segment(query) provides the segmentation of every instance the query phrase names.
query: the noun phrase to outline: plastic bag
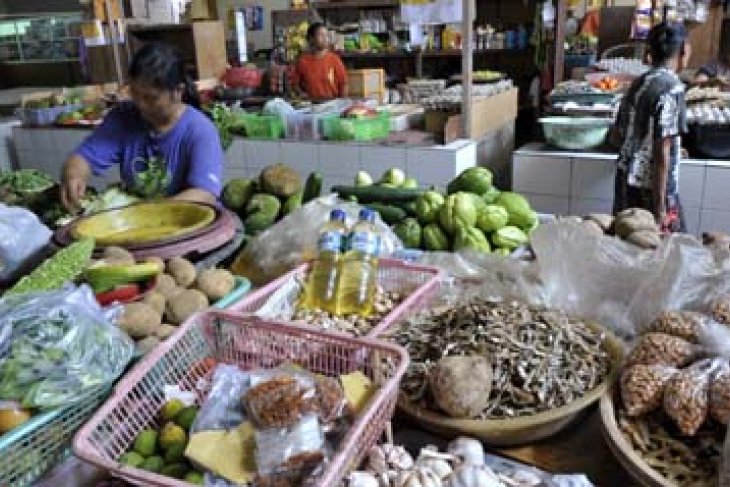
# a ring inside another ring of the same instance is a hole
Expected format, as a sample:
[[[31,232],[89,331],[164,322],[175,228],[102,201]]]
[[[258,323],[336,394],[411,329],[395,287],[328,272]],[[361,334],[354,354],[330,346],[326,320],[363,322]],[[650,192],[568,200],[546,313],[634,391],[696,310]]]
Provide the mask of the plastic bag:
[[[42,224],[35,214],[24,208],[8,206],[0,203],[0,282],[8,281],[17,276],[27,262],[40,259],[52,233],[46,226]]]
[[[692,366],[677,373],[667,383],[663,401],[664,411],[675,423],[682,434],[693,437],[708,417],[709,409],[709,393],[710,379],[719,364],[710,359],[696,363]]]
[[[730,425],[730,366],[727,361],[723,361],[718,367],[712,377],[710,388],[710,416],[721,424],[726,425]]]
[[[0,398],[20,400],[24,407],[50,408],[83,400],[85,394],[110,384],[122,373],[135,351],[133,340],[112,324],[97,302],[90,288],[85,285],[78,288],[71,287],[60,291],[13,296],[0,300]]]
[[[354,203],[340,201],[336,195],[328,195],[308,203],[286,217],[280,222],[253,239],[237,257],[231,268],[234,273],[246,277],[257,285],[267,283],[289,271],[304,262],[316,258],[316,245],[321,227],[326,223],[332,210],[338,208],[346,211],[348,227],[354,225],[361,207]],[[381,256],[389,255],[402,248],[402,244],[389,227],[377,215],[376,227],[380,237]]]
[[[299,421],[291,427],[279,429],[274,428],[259,430],[255,432],[256,450],[256,461],[259,474],[265,477],[272,476],[295,477],[300,478],[306,475],[318,466],[325,458],[325,441],[323,431],[316,415],[311,414],[301,417]]]
[[[701,347],[694,345],[683,339],[678,337],[662,333],[648,333],[641,336],[636,344],[626,359],[626,367],[631,367],[635,365],[663,365],[678,368],[683,367],[691,363],[699,354],[702,350]]]
[[[250,373],[243,371],[237,366],[221,364],[214,369],[210,390],[197,415],[190,432],[195,433],[213,430],[228,430],[239,426],[245,419],[241,405],[241,399],[250,387],[251,378]]]
[[[639,364],[624,370],[621,377],[620,385],[621,397],[628,416],[633,417],[639,416],[661,408],[665,389],[668,382],[679,371],[675,368],[659,364],[647,365]]]

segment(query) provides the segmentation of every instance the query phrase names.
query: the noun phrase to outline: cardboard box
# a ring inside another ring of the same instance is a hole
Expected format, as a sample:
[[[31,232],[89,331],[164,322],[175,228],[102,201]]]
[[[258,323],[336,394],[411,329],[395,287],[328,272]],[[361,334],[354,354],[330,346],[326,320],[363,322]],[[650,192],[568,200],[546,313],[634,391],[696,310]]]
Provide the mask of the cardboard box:
[[[472,124],[471,133],[467,135],[474,140],[478,140],[482,138],[488,133],[498,129],[509,123],[513,123],[518,113],[518,88],[512,89],[488,98],[473,100],[472,105]],[[437,110],[427,110],[425,114],[426,131],[431,133],[445,143],[449,143],[462,137],[461,128],[461,115]]]

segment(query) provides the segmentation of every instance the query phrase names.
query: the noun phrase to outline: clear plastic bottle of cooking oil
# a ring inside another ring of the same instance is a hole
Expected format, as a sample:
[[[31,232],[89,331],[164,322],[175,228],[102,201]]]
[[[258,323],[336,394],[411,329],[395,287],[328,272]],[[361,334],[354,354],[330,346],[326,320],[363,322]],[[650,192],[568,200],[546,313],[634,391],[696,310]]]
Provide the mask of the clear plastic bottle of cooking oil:
[[[318,240],[318,253],[317,258],[312,265],[306,286],[302,305],[306,308],[323,310],[334,314],[338,314],[338,288],[344,242],[347,234],[346,215],[344,211],[336,209],[331,212],[329,221],[321,228]]]
[[[359,220],[350,233],[348,249],[342,259],[338,297],[339,307],[339,314],[344,315],[356,314],[362,316],[368,316],[372,313],[377,290],[378,260],[380,241],[374,222],[375,218],[374,211],[364,208],[360,213]]]

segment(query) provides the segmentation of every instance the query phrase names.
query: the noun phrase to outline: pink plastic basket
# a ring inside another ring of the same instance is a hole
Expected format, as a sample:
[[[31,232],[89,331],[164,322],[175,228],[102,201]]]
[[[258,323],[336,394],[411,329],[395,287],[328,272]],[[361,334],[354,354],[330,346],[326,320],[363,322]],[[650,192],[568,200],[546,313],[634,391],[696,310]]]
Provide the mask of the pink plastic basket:
[[[317,480],[316,485],[322,487],[334,486],[353,468],[361,462],[371,446],[378,440],[392,416],[397,400],[399,382],[408,365],[409,359],[405,350],[395,345],[367,338],[355,339],[340,333],[324,332],[313,328],[262,320],[254,317],[212,310],[196,315],[183,325],[181,330],[145,357],[117,386],[109,399],[77,434],[73,446],[75,455],[136,485],[180,487],[190,485],[184,482],[120,464],[117,460],[130,446],[141,430],[157,423],[158,413],[164,402],[163,386],[177,383],[182,389],[193,390],[200,380],[209,378],[217,363],[235,364],[246,370],[274,367],[286,362],[298,364],[313,372],[335,376],[359,370],[381,387],[358,417]],[[387,361],[391,366],[382,366]]]
[[[412,289],[407,298],[396,307],[375,327],[366,336],[373,338],[378,336],[417,308],[419,304],[425,301],[424,297],[433,295],[439,284],[440,269],[433,267],[415,265],[400,260],[390,259],[381,259],[379,263],[378,280],[380,286],[387,290],[395,290]],[[250,293],[240,301],[229,306],[227,311],[239,313],[252,313],[260,310],[273,294],[286,283],[293,279],[302,279],[306,277],[310,264],[304,264],[256,291]]]

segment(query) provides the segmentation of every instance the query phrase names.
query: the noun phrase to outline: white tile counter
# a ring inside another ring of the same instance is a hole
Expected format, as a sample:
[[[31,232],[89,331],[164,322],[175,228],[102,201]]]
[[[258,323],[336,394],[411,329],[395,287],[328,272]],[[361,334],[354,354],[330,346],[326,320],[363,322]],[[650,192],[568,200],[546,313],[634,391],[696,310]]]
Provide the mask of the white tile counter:
[[[444,146],[425,147],[360,143],[312,142],[289,140],[253,140],[236,137],[226,155],[225,178],[244,177],[256,177],[264,167],[279,162],[287,164],[304,176],[315,170],[323,174],[325,190],[336,184],[352,184],[354,176],[358,170],[365,170],[377,178],[390,167],[398,167],[417,179],[422,185],[443,188],[463,170],[476,164],[477,153],[475,141],[459,140]],[[19,167],[41,169],[58,179],[64,161],[88,134],[89,130],[65,128],[28,128],[15,126],[12,133],[17,152]],[[98,187],[119,180],[117,171],[93,182]]]
[[[540,143],[531,143],[514,152],[512,167],[513,189],[527,196],[539,212],[581,216],[591,212],[612,212],[616,155],[608,153],[565,151],[556,150]],[[730,232],[730,161],[685,159],[680,165],[680,190],[689,232],[695,234],[710,231]]]

